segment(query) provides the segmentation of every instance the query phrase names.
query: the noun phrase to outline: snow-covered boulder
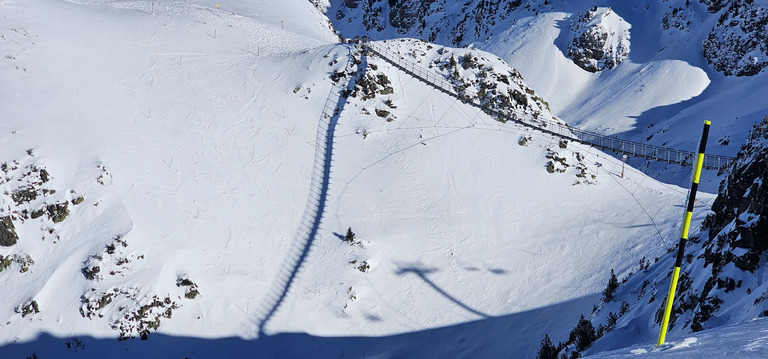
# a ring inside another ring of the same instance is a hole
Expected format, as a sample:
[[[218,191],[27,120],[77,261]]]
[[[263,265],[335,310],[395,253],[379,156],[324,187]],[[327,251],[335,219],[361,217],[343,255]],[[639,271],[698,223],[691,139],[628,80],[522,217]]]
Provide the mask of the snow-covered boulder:
[[[705,56],[714,69],[727,75],[750,76],[757,74],[768,65],[768,0],[736,0],[721,15],[716,26],[710,33],[703,46]]]
[[[586,71],[593,72],[601,71],[606,68],[611,69],[618,65],[626,59],[630,50],[629,33],[630,25],[609,8],[596,7],[584,14],[576,16],[570,23],[569,27],[573,35],[572,40],[567,49],[567,57],[572,59],[574,63]]]

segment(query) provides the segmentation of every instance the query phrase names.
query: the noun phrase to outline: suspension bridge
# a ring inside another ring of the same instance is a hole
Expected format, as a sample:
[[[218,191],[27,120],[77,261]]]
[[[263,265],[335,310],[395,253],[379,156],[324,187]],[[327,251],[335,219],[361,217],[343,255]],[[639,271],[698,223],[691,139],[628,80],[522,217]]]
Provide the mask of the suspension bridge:
[[[518,109],[510,110],[511,115],[486,106],[457,90],[455,86],[448,81],[441,75],[393,52],[383,44],[376,42],[371,42],[364,38],[359,41],[362,50],[375,55],[415,78],[436,89],[469,104],[502,121],[511,121],[567,140],[579,142],[596,148],[643,159],[687,166],[691,166],[696,156],[696,152],[663,147],[628,140],[571,127],[561,122],[540,118],[536,118]],[[705,154],[703,165],[705,169],[723,170],[735,160],[732,156]]]
[[[362,73],[349,79],[346,85],[336,83],[329,92],[318,127],[315,154],[315,160],[311,177],[310,192],[300,225],[285,261],[277,274],[275,284],[267,294],[259,311],[257,324],[259,335],[265,335],[265,327],[283,303],[305,260],[320,228],[325,208],[330,180],[334,132],[340,116],[347,102],[345,93],[353,91],[358,76],[365,76],[367,61],[362,60]],[[430,86],[463,102],[479,108],[484,112],[498,119],[514,122],[560,138],[583,143],[601,149],[646,159],[690,166],[698,153],[667,148],[635,142],[578,129],[557,121],[541,118],[537,118],[518,109],[504,113],[484,105],[456,90],[455,86],[449,82],[442,76],[392,52],[384,45],[363,40],[358,43],[364,52],[373,54]],[[716,155],[705,155],[703,168],[721,170],[735,160],[731,157]],[[347,58],[347,70],[349,70],[352,53]]]

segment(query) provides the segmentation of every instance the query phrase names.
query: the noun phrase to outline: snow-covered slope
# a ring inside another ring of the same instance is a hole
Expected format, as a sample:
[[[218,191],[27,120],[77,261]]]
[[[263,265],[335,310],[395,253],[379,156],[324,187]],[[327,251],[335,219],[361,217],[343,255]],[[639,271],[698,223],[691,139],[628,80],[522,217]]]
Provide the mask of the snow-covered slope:
[[[622,278],[634,269],[639,258],[661,257],[674,242],[685,190],[655,180],[602,152],[494,119],[482,111],[429,86],[351,44],[341,44],[316,6],[323,2],[259,0],[216,4],[212,1],[0,1],[0,72],[1,154],[0,235],[0,351],[2,357],[134,357],[138,356],[317,357],[533,357],[543,334],[563,339],[581,314],[589,314],[612,268]],[[404,39],[378,43],[420,64],[491,106],[511,107],[555,121],[541,89],[527,85],[536,81],[491,53]],[[545,34],[559,12],[528,19]],[[701,208],[707,208],[715,196],[702,193]],[[632,63],[631,57],[611,71],[619,71]],[[706,212],[700,210],[693,223],[701,223]],[[356,235],[346,242],[348,228]]]
[[[629,357],[636,358],[718,358],[729,357],[750,359],[765,358],[768,354],[768,348],[766,348],[766,338],[765,334],[768,329],[768,323],[763,317],[745,323],[725,326],[692,334],[682,335],[662,346],[657,348],[649,345],[634,345],[611,351],[607,351],[584,356],[584,358],[625,358]]]
[[[0,249],[9,262],[2,272],[1,351],[23,355],[50,352],[97,355],[106,342],[88,338],[146,337],[173,338],[222,338],[239,336],[269,352],[287,350],[275,342],[282,332],[303,332],[319,336],[393,335],[419,331],[407,344],[438,336],[422,353],[437,352],[446,342],[480,331],[482,347],[458,343],[453,348],[468,356],[518,352],[531,356],[542,333],[564,332],[580,313],[588,311],[610,267],[623,274],[637,256],[663,253],[685,191],[656,182],[629,168],[625,179],[618,178],[622,163],[599,152],[492,119],[484,113],[426,85],[372,56],[361,57],[353,45],[339,45],[325,24],[310,2],[228,4],[167,2],[67,2],[48,0],[34,3],[3,1],[3,70],[2,134],[4,174],[1,217],[12,219],[18,243]],[[362,88],[334,106],[343,106],[328,126],[333,151],[319,152],[318,121],[338,89],[369,75],[390,85],[367,97]],[[385,44],[395,51],[421,53],[422,63],[450,64],[449,53],[459,59],[468,52],[412,41]],[[458,68],[461,77],[477,82],[481,67],[490,76],[515,72],[488,53],[474,52],[469,56],[483,66]],[[518,90],[537,111],[547,110],[522,81]],[[296,261],[291,248],[313,240],[308,257]],[[330,165],[319,186],[315,164],[320,153]],[[320,224],[315,238],[304,237],[305,219]],[[339,238],[350,226],[357,235],[352,245]],[[343,352],[346,341],[340,340],[323,353]],[[300,267],[297,278],[287,282],[283,274]],[[131,340],[113,348],[140,348]],[[522,336],[517,342],[498,340],[507,335]],[[319,213],[313,197],[326,201]],[[42,349],[51,340],[60,349]]]
[[[215,8],[215,4],[132,2],[100,2],[97,7],[53,0],[36,2],[3,1],[3,69],[2,134],[4,163],[17,168],[7,173],[2,196],[4,215],[12,214],[20,238],[15,246],[3,248],[3,255],[29,255],[36,263],[22,274],[15,267],[3,272],[3,341],[27,340],[43,329],[59,335],[89,333],[101,336],[136,335],[152,326],[159,317],[169,332],[200,332],[196,327],[207,327],[206,337],[253,333],[252,312],[279,263],[305,203],[308,183],[303,179],[315,148],[306,144],[315,138],[317,108],[293,106],[297,98],[286,96],[299,82],[318,83],[317,93],[309,94],[318,107],[331,87],[326,73],[301,70],[328,62],[322,57],[332,51],[335,37],[323,24],[321,14],[304,2],[274,7],[273,16],[258,21]],[[56,190],[26,203],[13,200],[13,194],[36,177],[22,178],[29,166],[45,169],[51,178],[37,191]],[[58,223],[47,217],[24,219],[14,213],[69,201],[83,195],[84,203],[69,206],[69,217]],[[42,313],[22,319],[13,309],[34,300]],[[193,300],[184,297],[190,285],[176,285],[183,278],[195,283],[201,295]],[[231,313],[240,306],[248,313],[238,318]],[[138,315],[140,324],[127,324],[125,318]],[[316,23],[305,15],[314,12]]]
[[[553,112],[571,125],[586,129],[662,146],[695,150],[701,124],[706,118],[713,121],[709,152],[734,156],[749,130],[768,110],[761,96],[766,75],[764,71],[750,77],[725,76],[717,65],[709,65],[710,59],[736,59],[746,64],[755,59],[760,64],[765,47],[760,26],[765,7],[760,1],[750,5],[740,1],[733,2],[732,9],[721,2],[676,0],[608,1],[525,0],[521,1],[472,1],[458,2],[410,0],[396,3],[381,1],[332,1],[328,13],[336,28],[347,36],[366,34],[375,39],[409,36],[455,46],[473,46],[496,54],[519,70],[536,92],[550,103]],[[629,26],[628,57],[620,65],[594,73],[581,69],[568,55],[578,37],[570,27],[596,7],[609,10],[624,22],[607,22],[605,34],[616,40]],[[677,168],[630,158],[630,163],[647,173],[668,183],[686,186],[691,173]],[[702,188],[711,192],[716,191],[719,179],[702,183]],[[704,56],[705,40],[710,48],[708,58]],[[729,27],[732,17],[740,26]],[[394,22],[404,16],[415,20]]]
[[[763,278],[765,274],[766,227],[765,212],[765,191],[763,187],[767,173],[766,158],[768,131],[768,118],[752,131],[749,143],[741,149],[735,166],[722,186],[703,227],[703,231],[692,237],[687,249],[673,310],[674,315],[670,323],[670,334],[678,338],[696,332],[729,324],[747,322],[766,315],[767,311],[765,300],[768,296]],[[600,304],[592,316],[592,322],[611,329],[589,349],[588,354],[646,342],[657,336],[661,313],[659,305],[665,301],[664,289],[669,287],[671,267],[677,253],[673,252],[664,255],[655,263],[638,268],[635,274],[625,278],[626,282],[619,286],[613,299]],[[627,308],[612,325],[607,325],[608,317],[617,314],[624,302]]]

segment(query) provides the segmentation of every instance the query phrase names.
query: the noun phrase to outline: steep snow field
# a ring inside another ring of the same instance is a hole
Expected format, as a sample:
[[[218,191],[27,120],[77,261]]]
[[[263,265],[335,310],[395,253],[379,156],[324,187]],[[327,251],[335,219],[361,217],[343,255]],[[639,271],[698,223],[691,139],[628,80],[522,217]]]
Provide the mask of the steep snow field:
[[[659,182],[628,166],[622,179],[622,163],[613,156],[576,144],[559,147],[558,140],[509,123],[503,124],[373,57],[362,58],[390,80],[394,91],[366,100],[360,95],[342,100],[343,110],[325,126],[320,117],[351,76],[332,82],[331,75],[344,69],[362,71],[349,57],[355,46],[338,44],[324,17],[308,1],[235,1],[218,5],[212,1],[0,1],[0,97],[2,162],[10,164],[0,201],[0,216],[68,201],[70,215],[59,223],[47,217],[13,220],[20,238],[16,246],[0,248],[0,256],[27,255],[34,261],[25,272],[17,262],[0,273],[0,355],[7,356],[104,357],[132,357],[146,353],[174,355],[290,357],[356,355],[388,357],[458,356],[463,357],[533,356],[544,333],[563,339],[582,313],[589,314],[613,267],[619,276],[634,270],[640,257],[654,259],[675,243],[686,189]],[[13,199],[26,168],[44,168],[51,178],[42,185],[54,190],[22,204]],[[701,192],[693,223],[700,223],[714,195]],[[563,159],[571,166],[549,174],[547,156]],[[321,131],[332,135],[332,152],[324,152]],[[349,226],[357,234],[355,245],[341,240]],[[564,101],[557,92],[539,89],[548,101]],[[296,258],[294,249],[312,244],[307,258]],[[317,235],[308,239],[306,228],[318,224]],[[33,299],[40,313],[23,312]],[[376,113],[375,109],[391,111],[391,122]],[[138,339],[147,327],[153,329],[145,342]],[[284,273],[299,270],[290,282]],[[118,334],[136,338],[117,342]],[[318,214],[318,198],[326,201]]]

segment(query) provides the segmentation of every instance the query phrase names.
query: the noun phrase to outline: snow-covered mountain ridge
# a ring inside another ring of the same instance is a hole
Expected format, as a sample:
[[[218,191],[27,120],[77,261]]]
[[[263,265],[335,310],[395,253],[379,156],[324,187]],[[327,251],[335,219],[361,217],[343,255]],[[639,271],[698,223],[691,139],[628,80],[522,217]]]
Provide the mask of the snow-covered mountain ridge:
[[[588,130],[664,147],[695,150],[697,129],[705,118],[714,122],[709,152],[734,156],[753,123],[759,122],[768,109],[758,95],[766,73],[743,77],[726,76],[710,63],[716,57],[704,56],[705,43],[719,56],[734,55],[734,61],[743,56],[727,48],[733,44],[747,44],[738,48],[753,54],[743,58],[745,64],[760,56],[761,36],[759,16],[742,22],[745,26],[730,27],[728,6],[742,2],[705,2],[680,0],[608,1],[477,1],[447,2],[439,1],[375,1],[332,1],[327,11],[336,28],[345,36],[366,35],[374,39],[398,38],[404,36],[424,39],[444,45],[476,47],[496,54],[517,69],[540,96],[548,101],[554,114],[571,125]],[[626,60],[618,66],[591,74],[574,63],[572,54],[580,54],[577,61],[585,66],[592,54],[610,53],[600,46],[574,47],[574,43],[601,45],[599,30],[588,40],[578,40],[584,32],[571,30],[572,25],[597,7],[609,11],[623,21],[611,21],[605,32],[617,38],[605,44],[627,43],[619,53],[626,53]],[[657,178],[682,186],[687,186],[688,173],[672,167],[630,158],[629,162]],[[756,2],[746,6],[759,15],[765,4]],[[719,180],[701,184],[708,191],[716,191]],[[391,17],[412,19],[408,21],[391,22]],[[627,28],[630,36],[618,38]],[[745,14],[735,9],[732,13]]]
[[[731,1],[728,7],[720,13],[716,26],[709,34],[704,43],[704,54],[715,69],[727,75],[746,76],[752,76],[761,72],[768,64],[768,35],[766,35],[768,27],[768,1]],[[715,8],[710,7],[710,11],[717,9],[720,5]]]
[[[34,2],[3,1],[0,50],[10,56],[1,65],[2,89],[0,135],[6,166],[2,187],[2,223],[17,234],[0,252],[7,266],[0,274],[0,355],[12,357],[134,357],[138,355],[196,357],[371,357],[533,357],[544,333],[561,339],[597,301],[611,267],[623,278],[641,257],[661,257],[674,236],[684,189],[655,181],[603,152],[495,119],[480,110],[428,86],[375,56],[364,56],[351,44],[339,44],[314,2],[261,0],[226,4],[209,1],[42,1]],[[556,120],[545,101],[552,101],[528,84],[532,79],[489,52],[400,39],[377,43],[411,57],[480,101]],[[296,257],[295,246],[309,248]],[[701,194],[704,204],[714,196]]]
[[[529,14],[539,15],[544,12],[578,7],[561,1],[519,0],[505,0],[450,2],[443,0],[412,0],[393,2],[378,0],[345,0],[333,1],[329,14],[342,31],[351,31],[354,35],[383,36],[388,37],[402,35],[421,37],[431,42],[444,43],[459,47],[484,41],[499,35],[508,19],[515,25],[516,20]],[[749,76],[759,73],[766,65],[764,58],[768,55],[764,34],[766,2],[760,1],[738,0],[730,1],[698,0],[718,21],[703,43],[704,54],[715,69],[728,75]],[[651,6],[667,8],[658,24],[665,30],[672,28],[688,32],[702,14],[691,9],[691,0],[683,2],[649,2],[640,5],[647,11]],[[577,31],[575,39],[581,43],[605,40],[606,35],[624,37],[625,27],[613,25],[603,28],[601,33]],[[591,11],[585,9],[586,22],[592,19]],[[628,43],[623,43],[618,52],[628,51]],[[588,71],[600,71],[602,67],[590,67]],[[580,60],[573,60],[582,67]],[[596,11],[599,4],[592,11]]]

